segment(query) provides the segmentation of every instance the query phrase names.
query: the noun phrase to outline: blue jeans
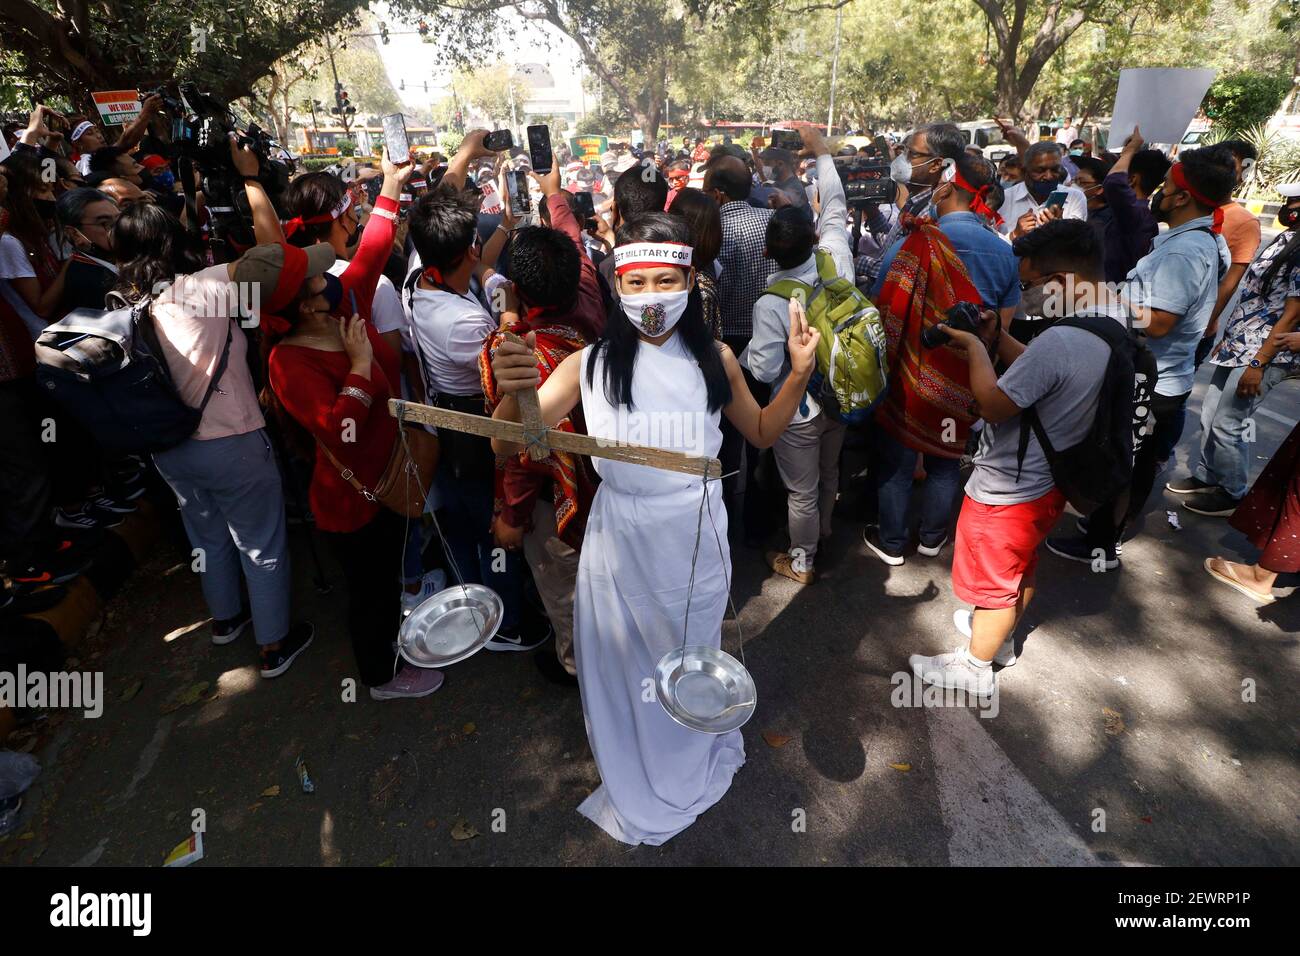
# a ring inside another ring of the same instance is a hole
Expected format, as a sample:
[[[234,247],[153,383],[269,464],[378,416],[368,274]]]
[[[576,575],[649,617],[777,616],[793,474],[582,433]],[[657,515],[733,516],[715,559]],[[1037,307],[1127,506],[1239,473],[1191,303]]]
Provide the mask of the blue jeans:
[[[890,553],[901,554],[909,541],[908,512],[912,491],[914,470],[918,452],[904,445],[882,429],[878,431],[877,451],[880,468],[876,483],[878,495],[880,544]],[[960,488],[959,460],[939,457],[927,454],[924,458],[927,475],[921,489],[920,540],[923,545],[931,547],[940,544],[946,536]]]
[[[245,434],[208,440],[187,439],[179,445],[154,455],[155,466],[177,496],[181,515],[191,546],[202,551],[201,586],[210,611],[215,619],[235,618],[242,611],[241,574],[246,584],[257,643],[262,646],[280,641],[289,630],[291,579],[281,477],[270,442],[263,428]]]
[[[1248,489],[1249,443],[1244,441],[1245,421],[1250,418],[1271,389],[1291,375],[1300,371],[1294,364],[1269,365],[1264,370],[1258,395],[1248,398],[1237,397],[1236,388],[1247,366],[1215,368],[1202,403],[1201,420],[1201,441],[1190,462],[1191,472],[1198,480],[1218,485],[1233,498],[1242,498]]]
[[[451,468],[439,468],[435,482],[442,504],[438,517],[453,560],[465,582],[483,584],[493,589],[503,601],[502,629],[510,630],[518,626],[522,589],[522,551],[504,551],[504,563],[496,560],[496,546],[491,530],[494,507],[494,488],[490,478],[485,481],[477,477],[458,478],[451,474]],[[451,568],[450,578],[454,579],[456,570]],[[494,564],[505,570],[494,570]]]

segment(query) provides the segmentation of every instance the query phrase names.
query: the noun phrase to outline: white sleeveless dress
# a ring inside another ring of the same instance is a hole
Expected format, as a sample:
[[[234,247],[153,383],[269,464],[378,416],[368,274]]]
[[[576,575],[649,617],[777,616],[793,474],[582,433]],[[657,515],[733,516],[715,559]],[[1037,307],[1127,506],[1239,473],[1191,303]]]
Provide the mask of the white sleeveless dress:
[[[592,459],[602,479],[592,505],[581,552],[575,599],[575,654],[587,734],[603,783],[577,809],[615,838],[628,844],[660,845],[687,827],[725,794],[737,769],[744,764],[744,741],[739,730],[715,737],[678,726],[662,709],[654,693],[653,669],[663,655],[682,644],[688,588],[704,479],[633,464]],[[581,395],[589,435],[715,457],[721,447],[720,412],[708,413],[704,375],[676,334],[659,347],[641,341],[635,365],[632,408],[611,406],[605,398],[602,363],[589,347],[582,352]],[[719,647],[731,568],[720,480],[710,480],[690,609],[688,643]],[[594,382],[588,384],[587,367],[596,363]],[[715,540],[707,507],[718,530]]]

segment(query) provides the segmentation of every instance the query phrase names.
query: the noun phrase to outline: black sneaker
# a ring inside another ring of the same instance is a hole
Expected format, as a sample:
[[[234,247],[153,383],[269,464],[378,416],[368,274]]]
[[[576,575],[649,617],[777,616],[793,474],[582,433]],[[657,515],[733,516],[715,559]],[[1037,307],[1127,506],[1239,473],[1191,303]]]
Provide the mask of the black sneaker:
[[[314,626],[308,622],[300,622],[293,626],[281,641],[279,649],[273,650],[263,648],[261,652],[261,677],[266,678],[278,677],[287,671],[295,659],[311,644],[314,637]]]
[[[17,616],[40,613],[50,609],[60,603],[67,594],[67,589],[58,585],[40,585],[25,587],[15,583],[14,587],[0,589],[0,617]]]
[[[127,476],[117,478],[113,483],[113,497],[120,501],[132,502],[143,495],[147,489],[146,476],[144,468]]]
[[[878,529],[868,525],[863,532],[863,539],[870,551],[886,564],[890,566],[902,566],[905,560],[903,555],[888,550],[879,541]]]
[[[1189,476],[1166,483],[1165,488],[1172,493],[1180,495],[1189,495],[1219,487],[1212,483],[1204,482],[1193,476]]]
[[[229,619],[214,619],[211,630],[211,640],[214,645],[222,646],[234,642],[252,624],[251,613],[250,609],[244,608],[236,617]]]
[[[1081,516],[1076,521],[1075,525],[1080,534],[1087,536],[1089,525],[1089,518],[1086,516]],[[1115,547],[1115,554],[1122,557],[1123,551],[1123,536],[1121,540],[1116,542]],[[1130,537],[1135,536],[1131,530],[1126,530]]]
[[[1096,562],[1104,558],[1104,562],[1099,569],[1105,571],[1115,570],[1121,565],[1115,548],[1105,549],[1103,556],[1094,552],[1103,550],[1091,548],[1085,538],[1048,538],[1046,542],[1047,549],[1061,558],[1096,567]]]
[[[92,531],[107,525],[84,509],[74,512],[67,511],[60,507],[55,509],[54,524],[59,527],[77,531]]]
[[[1242,499],[1230,496],[1221,487],[1215,487],[1210,490],[1204,491],[1188,496],[1183,502],[1183,507],[1190,511],[1207,516],[1231,516],[1236,510]]]
[[[22,567],[11,567],[8,573],[12,581],[23,588],[34,589],[41,586],[62,584],[72,580],[85,571],[92,562],[92,558],[84,554],[73,553],[67,550],[62,550],[57,552],[38,556]]]
[[[112,496],[101,492],[87,499],[86,506],[93,512],[103,512],[122,515],[129,514],[137,510],[137,506],[133,504],[119,500]]]
[[[511,630],[501,629],[485,644],[485,650],[499,652],[520,652],[533,650],[549,640],[553,632],[548,622],[544,627],[530,634],[524,632],[517,627]]]

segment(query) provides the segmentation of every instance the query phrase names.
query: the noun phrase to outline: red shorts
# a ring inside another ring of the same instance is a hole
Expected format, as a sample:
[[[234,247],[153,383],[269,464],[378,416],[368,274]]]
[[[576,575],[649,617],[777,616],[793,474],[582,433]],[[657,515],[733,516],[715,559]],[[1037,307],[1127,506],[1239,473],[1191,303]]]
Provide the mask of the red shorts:
[[[1038,558],[1038,549],[1064,510],[1066,499],[1057,488],[1033,501],[1011,505],[987,505],[965,497],[957,524],[952,573],[953,589],[959,599],[976,607],[996,609],[1016,606],[1022,585],[1032,585]]]

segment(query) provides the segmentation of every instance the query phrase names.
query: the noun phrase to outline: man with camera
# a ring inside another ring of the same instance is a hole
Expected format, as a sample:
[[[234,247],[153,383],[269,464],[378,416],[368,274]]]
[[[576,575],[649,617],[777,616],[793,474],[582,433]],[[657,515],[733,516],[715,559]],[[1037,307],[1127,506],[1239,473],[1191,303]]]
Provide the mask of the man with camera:
[[[957,526],[952,575],[955,594],[974,609],[957,611],[953,623],[970,644],[936,656],[911,655],[910,668],[926,683],[987,695],[995,691],[994,663],[1006,668],[1016,662],[1013,632],[1033,596],[1039,547],[1065,508],[1066,497],[1055,485],[1049,461],[1032,430],[1021,460],[1021,414],[1032,406],[1054,450],[1077,446],[1091,429],[1111,352],[1106,340],[1084,329],[1054,325],[1025,346],[1000,329],[997,313],[985,310],[976,329],[938,326],[969,362],[971,389],[985,424]],[[1036,229],[1015,243],[1020,279],[1027,288],[1050,284],[1066,316],[1090,314],[1122,321],[1118,305],[1106,305],[1102,244],[1085,222],[1058,219]],[[994,369],[995,358],[1008,367],[1000,379]]]
[[[906,139],[899,154],[891,163],[890,178],[901,186],[899,211],[879,245],[879,255],[859,257],[856,264],[858,285],[865,290],[874,286],[882,273],[883,254],[904,236],[906,217],[933,213],[931,206],[932,191],[940,182],[948,161],[955,161],[965,154],[966,141],[963,134],[952,123],[932,123],[917,128]]]

